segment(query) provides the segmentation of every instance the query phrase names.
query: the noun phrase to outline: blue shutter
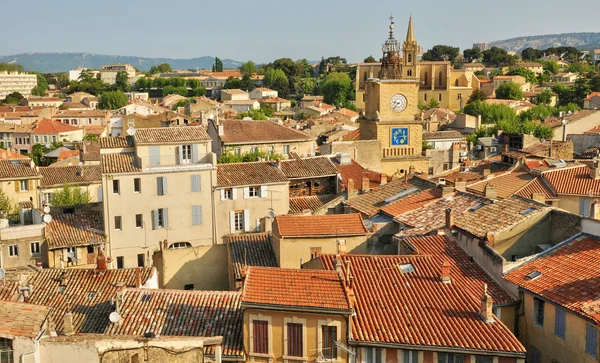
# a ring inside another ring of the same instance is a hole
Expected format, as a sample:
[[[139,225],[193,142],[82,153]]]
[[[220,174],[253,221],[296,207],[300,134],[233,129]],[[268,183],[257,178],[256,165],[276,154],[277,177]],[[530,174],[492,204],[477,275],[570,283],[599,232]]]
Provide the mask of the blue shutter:
[[[163,191],[163,192],[166,196],[167,192],[167,177],[162,177]]]
[[[168,208],[163,208],[163,228],[168,228]]]
[[[158,146],[149,146],[149,164],[152,165],[160,165],[160,147]]]
[[[158,214],[157,210],[152,210],[152,229],[155,230],[158,228]]]
[[[98,202],[102,202],[103,200],[103,192],[102,187],[99,187],[97,190],[97,200]]]
[[[163,183],[162,182],[162,177],[157,177],[156,180],[157,191],[157,195],[163,195],[163,191],[162,187]]]
[[[198,163],[199,159],[199,145],[197,144],[192,144],[192,162],[194,163]]]
[[[201,206],[192,206],[192,225],[201,225],[202,223],[202,210]]]
[[[566,313],[564,310],[556,308],[555,313],[555,335],[563,339],[565,339],[566,327]]]
[[[200,192],[201,190],[200,175],[191,175],[191,191],[194,192]]]
[[[597,328],[589,324],[587,324],[586,331],[586,353],[587,353],[592,356],[592,357],[597,358],[598,354],[598,332]]]
[[[183,154],[182,145],[179,145],[177,149],[178,149],[178,163],[181,164],[183,163]]]

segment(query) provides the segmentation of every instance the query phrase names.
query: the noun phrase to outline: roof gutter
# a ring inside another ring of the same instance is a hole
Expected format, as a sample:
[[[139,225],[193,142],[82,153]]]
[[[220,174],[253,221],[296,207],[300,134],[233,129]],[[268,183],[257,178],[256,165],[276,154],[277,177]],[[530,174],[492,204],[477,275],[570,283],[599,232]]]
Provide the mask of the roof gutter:
[[[353,340],[349,340],[348,343],[355,346],[376,347],[383,347],[418,350],[427,351],[442,352],[459,353],[479,355],[496,356],[501,355],[499,356],[522,358],[526,356],[525,352],[521,353],[515,352],[485,351],[466,348],[455,348],[436,346],[414,345],[398,343],[389,343],[367,342]]]
[[[292,307],[281,305],[269,305],[263,304],[242,302],[241,307],[247,309],[271,310],[274,311],[286,311],[307,312],[325,314],[332,314],[345,316],[349,316],[353,313],[352,309],[343,309],[304,307]]]

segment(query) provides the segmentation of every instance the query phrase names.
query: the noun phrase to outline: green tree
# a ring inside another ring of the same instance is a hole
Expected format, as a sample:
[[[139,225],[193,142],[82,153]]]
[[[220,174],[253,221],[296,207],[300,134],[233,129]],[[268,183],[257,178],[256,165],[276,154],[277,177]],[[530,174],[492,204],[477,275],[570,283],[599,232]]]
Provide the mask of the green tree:
[[[334,72],[327,75],[321,86],[321,91],[324,97],[324,102],[338,106],[343,106],[348,101],[353,99],[353,92],[352,83],[347,73]]]
[[[86,134],[83,138],[83,140],[98,141],[99,141],[99,136],[94,134]]]
[[[275,69],[282,70],[288,78],[297,75],[295,62],[290,58],[280,58],[276,60],[272,63],[272,67]]]
[[[223,64],[221,60],[217,57],[215,57],[215,62],[213,67],[213,71],[216,72],[223,72]]]
[[[588,76],[589,80],[589,85],[591,89],[592,92],[600,92],[600,73],[592,73],[592,74]]]
[[[578,106],[583,107],[584,100],[591,92],[591,88],[588,79],[584,76],[579,76],[572,87],[575,100],[575,102]]]
[[[466,49],[463,51],[463,55],[466,61],[471,62],[473,62],[481,58],[482,54],[481,50],[479,47],[475,47],[470,49]]]
[[[129,86],[128,82],[129,78],[128,73],[125,71],[118,71],[116,76],[116,80],[114,85],[115,87],[114,88],[115,90],[119,90],[125,92],[129,90]]]
[[[518,75],[524,77],[528,83],[536,84],[538,83],[538,79],[536,74],[531,70],[523,67],[519,67],[513,69],[508,72],[508,75]]]
[[[65,184],[62,189],[56,192],[52,196],[52,205],[57,206],[70,206],[90,203],[92,198],[88,190],[82,191],[82,188],[77,187],[67,184]]]
[[[181,87],[185,86],[185,79],[181,77],[173,77],[169,79],[169,84],[172,86],[177,87]]]
[[[41,166],[44,165],[43,155],[50,151],[43,145],[38,143],[32,146],[32,150],[31,155],[32,159],[37,166]]]
[[[418,107],[421,111],[426,111],[434,108],[438,108],[440,104],[439,103],[437,100],[433,99],[432,99],[426,104],[419,104]]]
[[[201,81],[197,79],[189,79],[185,81],[185,85],[190,88],[193,89],[200,87],[201,87]]]
[[[482,115],[482,123],[496,123],[501,120],[515,121],[519,119],[514,109],[508,106],[500,104],[488,104],[484,102],[480,101],[476,101],[466,105],[464,108],[464,113],[474,116]]]
[[[0,190],[0,212],[4,214],[10,214],[16,209],[16,205],[13,204],[11,200],[5,192],[1,189]]]
[[[255,63],[251,61],[248,61],[240,66],[240,71],[244,74],[252,75],[253,74],[257,72],[257,68]]]
[[[491,66],[498,66],[498,67],[514,65],[516,61],[515,57],[510,55],[503,49],[494,46],[489,49],[483,52],[483,61],[486,65]]]
[[[556,61],[552,60],[540,60],[540,62],[542,65],[544,70],[549,72],[553,74],[555,74],[559,72],[560,67]]]
[[[163,73],[167,73],[172,72],[172,68],[171,68],[170,64],[166,63],[161,63],[161,64],[154,66],[151,67],[148,73],[151,74]]]
[[[484,101],[488,98],[487,97],[484,92],[478,89],[477,89],[473,91],[469,98],[467,102],[467,104],[478,101]]]
[[[569,65],[568,70],[570,72],[584,74],[582,73],[587,73],[593,71],[593,67],[588,63],[584,61],[575,61],[577,62],[573,62]]]
[[[152,79],[152,86],[155,87],[159,88],[163,88],[170,85],[170,83],[169,79],[160,77],[159,77]]]
[[[205,88],[201,87],[196,87],[198,88],[194,88],[192,92],[193,94],[193,96],[198,96],[196,97],[205,96],[207,92],[207,90]]]
[[[33,87],[31,91],[31,95],[36,96],[47,96],[46,89],[38,85],[38,86]]]
[[[278,91],[280,97],[286,98],[289,92],[289,82],[287,77],[283,70],[279,69],[270,68],[266,70],[264,77],[263,82],[265,86],[274,90]]]
[[[0,63],[0,72],[4,71],[11,72],[24,72],[24,68],[22,65],[13,63]]]
[[[371,55],[369,56],[368,57],[364,59],[364,63],[377,63],[377,60]]]
[[[312,73],[312,67],[308,60],[304,59],[297,59],[295,63],[295,73],[297,77],[306,78],[306,77],[310,77]]]
[[[528,61],[537,60],[543,57],[544,56],[544,52],[540,50],[529,47],[530,48],[526,48],[521,51],[521,58],[524,60]]]
[[[123,91],[108,91],[101,94],[99,98],[98,108],[106,110],[115,110],[125,106],[128,104],[128,98]]]
[[[545,90],[541,92],[540,92],[537,97],[537,104],[542,105],[548,105],[550,104],[552,100],[553,94],[550,90]]]
[[[9,104],[18,104],[20,100],[24,98],[19,92],[13,92],[9,94],[8,94],[5,99],[5,102]]]
[[[49,85],[47,80],[45,76],[39,73],[36,73],[37,81],[37,87],[45,94],[48,89],[49,89]]]
[[[184,107],[188,104],[192,102],[191,101],[190,99],[185,99],[177,102],[172,106],[172,110],[176,110],[175,111],[180,107]]]
[[[133,89],[137,91],[141,90],[145,90],[151,88],[152,86],[152,80],[151,80],[146,77],[139,77],[135,82],[133,86]]]
[[[182,96],[187,97],[189,92],[187,88],[183,86],[181,87],[176,87],[171,85],[167,85],[162,89],[163,97],[168,95],[171,94],[178,94]]]
[[[234,77],[230,76],[232,77],[228,77],[223,87],[225,89],[241,89],[242,85],[241,79]]]
[[[459,52],[459,48],[446,45],[436,45],[423,54],[422,59],[426,61],[439,61],[448,60],[454,63],[454,59],[458,56]]]
[[[523,99],[523,92],[520,85],[516,83],[512,82],[507,82],[500,85],[496,90],[496,96],[498,99],[519,100]]]
[[[249,117],[253,120],[266,120],[269,118],[264,114],[265,113],[261,110],[254,109],[249,111],[240,113],[234,118],[238,119],[242,119],[248,117]]]

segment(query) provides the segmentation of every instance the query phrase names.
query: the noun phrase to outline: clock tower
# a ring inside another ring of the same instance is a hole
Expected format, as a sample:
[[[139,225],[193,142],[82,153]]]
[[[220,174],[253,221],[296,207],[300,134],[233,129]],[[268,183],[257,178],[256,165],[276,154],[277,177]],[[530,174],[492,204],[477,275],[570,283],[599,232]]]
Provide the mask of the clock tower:
[[[381,69],[377,78],[368,79],[365,86],[365,116],[360,125],[361,140],[377,139],[381,144],[381,151],[382,171],[389,175],[404,175],[412,167],[417,171],[427,171],[428,163],[428,158],[422,156],[422,122],[417,119],[418,114],[419,70],[417,56],[418,45],[414,38],[412,19],[410,17],[406,38],[401,49],[393,34],[394,28],[394,18],[390,16],[389,37],[383,45],[382,50]]]

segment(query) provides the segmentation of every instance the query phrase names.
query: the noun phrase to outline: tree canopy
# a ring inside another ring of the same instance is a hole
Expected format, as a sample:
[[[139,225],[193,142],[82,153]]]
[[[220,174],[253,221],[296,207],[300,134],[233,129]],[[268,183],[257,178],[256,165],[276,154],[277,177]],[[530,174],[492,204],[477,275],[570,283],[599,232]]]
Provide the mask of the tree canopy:
[[[13,92],[9,94],[8,94],[5,99],[5,102],[9,104],[18,104],[20,100],[24,98],[21,93],[17,92]]]
[[[11,72],[24,72],[24,68],[22,65],[13,63],[6,63],[2,62],[1,64],[0,62],[0,72],[4,71]]]
[[[496,90],[496,96],[498,99],[519,100],[523,99],[523,92],[520,85],[516,83],[512,82],[507,82],[500,85]]]
[[[491,65],[500,67],[503,66],[510,66],[515,64],[516,60],[514,56],[508,54],[506,50],[499,48],[494,46],[487,50],[483,52],[483,62],[487,65]]]
[[[466,61],[471,62],[473,62],[481,58],[482,54],[481,50],[479,47],[475,47],[470,49],[466,49],[463,51],[463,55]]]
[[[223,72],[223,64],[220,58],[216,57],[215,58],[215,62],[213,66],[213,72]]]
[[[240,70],[243,74],[247,74],[251,75],[257,72],[257,67],[255,63],[251,61],[248,61],[240,66]]]
[[[151,66],[151,67],[148,73],[150,74],[167,73],[172,72],[172,68],[171,68],[170,64],[166,63],[162,63],[160,64],[155,66]]]
[[[371,55],[369,56],[368,57],[364,59],[364,63],[375,63],[378,61]]]
[[[128,104],[128,98],[126,94],[119,90],[117,91],[108,91],[101,94],[99,98],[98,108],[108,110],[115,110],[125,106]]]
[[[283,70],[274,68],[270,68],[266,70],[264,77],[263,82],[265,86],[274,90],[278,91],[279,96],[285,98],[289,93],[289,82],[288,78]]]
[[[62,187],[62,189],[52,194],[51,204],[55,206],[70,206],[90,203],[92,199],[90,194],[88,190],[83,191],[81,188],[67,184]]]
[[[346,73],[335,72],[327,75],[320,88],[324,98],[324,102],[335,105],[339,107],[343,107],[347,103],[353,99],[354,92],[350,78]]]
[[[459,48],[446,45],[436,45],[423,54],[422,59],[426,61],[441,61],[448,60],[454,63],[454,59],[458,56],[459,52]]]
[[[125,92],[129,90],[129,86],[128,82],[129,78],[128,73],[125,71],[118,71],[116,76],[116,80],[114,86],[114,90],[119,90]]]

